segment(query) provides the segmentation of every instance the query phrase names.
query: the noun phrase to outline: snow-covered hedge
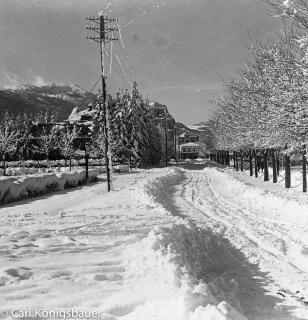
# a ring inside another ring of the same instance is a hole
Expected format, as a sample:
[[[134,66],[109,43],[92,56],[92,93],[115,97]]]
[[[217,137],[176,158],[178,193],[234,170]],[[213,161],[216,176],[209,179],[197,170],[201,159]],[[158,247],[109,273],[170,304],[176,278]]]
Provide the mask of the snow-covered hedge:
[[[6,170],[6,176],[17,176],[37,174],[55,173],[68,171],[70,169],[67,167],[40,167],[42,168],[34,167],[28,167],[22,166],[24,167],[8,167]],[[117,165],[113,166],[113,172],[118,173],[128,173],[129,171],[129,166],[127,165]],[[106,173],[105,166],[97,166],[93,168],[99,169],[99,173]],[[0,176],[0,177],[3,176],[3,172],[1,169]],[[75,168],[76,169],[81,168],[79,167]]]
[[[10,177],[0,177],[0,203],[3,204],[41,195],[53,191],[62,190],[66,188],[74,187],[82,184],[86,182],[85,171],[83,170],[75,170],[77,171],[42,174],[37,174],[28,176]],[[99,172],[97,169],[89,169],[89,181],[93,181],[97,179]]]

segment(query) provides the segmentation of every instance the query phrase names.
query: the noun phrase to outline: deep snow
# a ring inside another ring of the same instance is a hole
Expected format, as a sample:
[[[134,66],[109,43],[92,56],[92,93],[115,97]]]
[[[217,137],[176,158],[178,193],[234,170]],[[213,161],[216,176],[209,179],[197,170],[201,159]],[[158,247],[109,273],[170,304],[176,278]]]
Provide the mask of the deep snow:
[[[0,309],[20,309],[39,308],[65,310],[70,309],[98,311],[103,319],[158,319],[162,320],[237,319],[308,319],[308,310],[305,303],[308,298],[308,201],[282,197],[279,193],[271,193],[264,184],[253,184],[251,178],[227,169],[217,168],[209,162],[200,162],[179,168],[141,170],[127,174],[115,175],[115,191],[106,194],[103,182],[26,201],[0,209]]]

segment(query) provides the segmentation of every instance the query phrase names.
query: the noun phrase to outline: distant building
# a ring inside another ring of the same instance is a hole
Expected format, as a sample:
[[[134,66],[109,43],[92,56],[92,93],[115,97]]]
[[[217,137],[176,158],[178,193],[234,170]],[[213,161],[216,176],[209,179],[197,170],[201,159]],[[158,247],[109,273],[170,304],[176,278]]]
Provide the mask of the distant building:
[[[199,143],[200,137],[199,135],[190,131],[187,131],[178,136],[178,141],[180,154],[180,158],[183,159],[195,159],[199,157],[199,153],[201,148]]]
[[[194,159],[198,158],[199,154],[200,145],[196,143],[190,142],[189,143],[181,144],[180,147],[180,155],[181,159]]]
[[[190,132],[191,131],[186,131],[186,132],[180,135],[179,138],[179,145],[186,143],[195,143],[199,142],[199,138],[200,139],[198,134]]]
[[[82,110],[81,110],[77,107],[74,108],[71,113],[69,117],[65,122],[64,120],[64,125],[73,125],[77,127],[79,131],[79,135],[76,139],[75,144],[79,146],[83,151],[85,142],[89,141],[93,131],[93,119],[97,113],[97,109],[90,103],[87,108],[88,109]]]
[[[175,121],[168,111],[167,106],[159,103],[155,101],[149,103],[149,105],[154,115],[156,124],[159,130],[161,137],[161,142],[164,159],[165,161],[166,153],[166,139],[167,141],[167,156],[168,160],[175,157],[175,136],[176,132],[175,125]]]

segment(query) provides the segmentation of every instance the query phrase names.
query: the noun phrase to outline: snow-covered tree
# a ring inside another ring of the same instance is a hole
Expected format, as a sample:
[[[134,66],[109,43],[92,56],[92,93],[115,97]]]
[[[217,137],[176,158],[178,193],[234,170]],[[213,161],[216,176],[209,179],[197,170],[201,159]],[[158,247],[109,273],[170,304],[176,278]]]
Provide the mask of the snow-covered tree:
[[[112,100],[110,108],[111,130],[111,137],[114,162],[128,163],[130,159],[141,165],[151,165],[158,164],[162,155],[159,132],[157,128],[149,105],[142,97],[137,87],[137,83],[134,82],[131,94],[127,90],[124,92],[118,93],[116,99]]]
[[[16,120],[16,124],[18,128],[18,144],[16,150],[16,155],[18,159],[22,159],[25,160],[30,158],[31,154],[31,145],[32,143],[30,138],[33,125],[33,115],[22,114],[24,115],[20,116],[22,115],[17,116]]]
[[[5,163],[7,156],[11,155],[16,151],[18,140],[19,134],[15,119],[6,112],[0,114],[0,155],[1,159],[3,162],[3,173],[5,176],[5,168],[6,164]]]
[[[67,159],[69,159],[70,167],[70,171],[71,169],[71,160],[76,150],[74,143],[78,136],[80,132],[76,125],[65,125],[64,127],[60,129],[58,136],[57,146],[60,148],[61,152],[64,157],[65,161],[65,167],[66,165]]]
[[[40,154],[43,154],[46,160],[49,160],[49,156],[51,151],[56,149],[58,147],[58,143],[56,135],[56,132],[52,125],[43,124],[43,125],[38,126],[37,131],[37,132],[33,138],[33,140],[32,147],[34,151]]]

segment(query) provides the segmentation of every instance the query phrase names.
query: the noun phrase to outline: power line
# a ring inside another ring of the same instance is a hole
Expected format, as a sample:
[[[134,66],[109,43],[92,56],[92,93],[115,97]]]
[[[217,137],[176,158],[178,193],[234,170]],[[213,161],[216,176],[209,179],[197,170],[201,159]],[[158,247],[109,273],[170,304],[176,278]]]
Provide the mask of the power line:
[[[117,61],[124,75],[124,76],[130,86],[131,83],[127,74],[124,69],[122,64],[117,53],[116,54]]]

